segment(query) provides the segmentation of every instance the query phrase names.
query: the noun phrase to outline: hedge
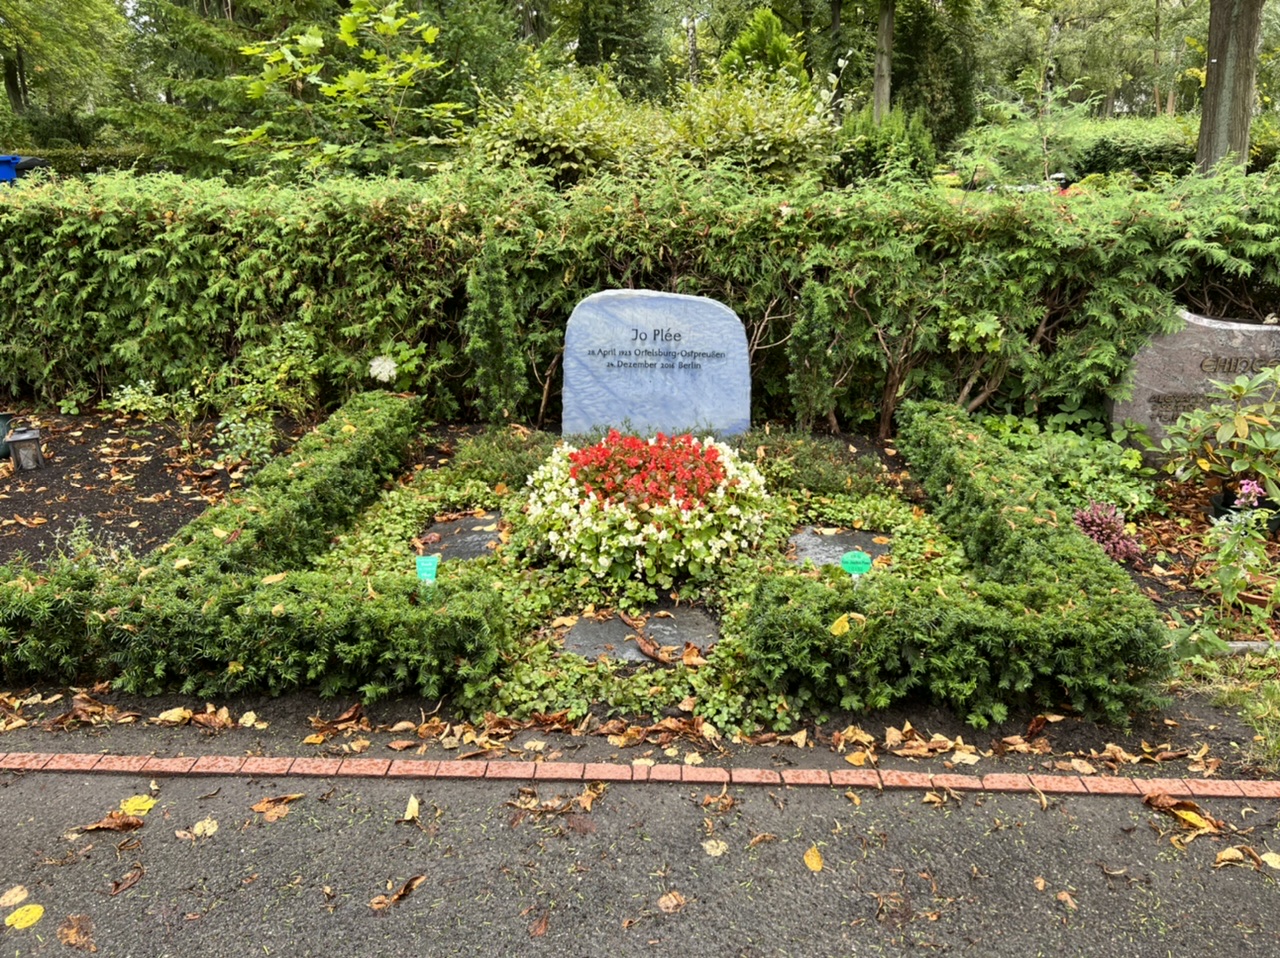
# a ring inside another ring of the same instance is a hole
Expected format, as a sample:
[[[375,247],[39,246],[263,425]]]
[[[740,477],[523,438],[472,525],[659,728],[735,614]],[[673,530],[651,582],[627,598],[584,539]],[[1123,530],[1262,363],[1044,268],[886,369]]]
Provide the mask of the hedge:
[[[1176,327],[1177,304],[1212,307],[1220,289],[1242,303],[1280,277],[1280,189],[1264,177],[1169,180],[1141,193],[1105,187],[1070,198],[1039,193],[978,195],[892,180],[836,191],[804,177],[780,184],[726,168],[700,169],[678,162],[632,173],[599,173],[560,193],[535,169],[452,169],[424,183],[335,179],[307,187],[241,186],[167,176],[106,176],[20,185],[0,192],[0,219],[7,269],[0,273],[0,340],[7,344],[0,389],[49,401],[98,395],[145,378],[165,389],[191,385],[250,346],[269,344],[285,321],[300,325],[314,344],[306,359],[329,398],[368,387],[370,359],[384,353],[399,365],[395,388],[423,394],[431,416],[558,421],[559,360],[566,320],[576,302],[601,288],[640,287],[711,296],[730,304],[744,320],[750,344],[755,418],[890,422],[900,396],[959,400],[972,410],[997,400],[1031,406],[1117,395],[1132,355],[1153,333]]]
[[[1123,725],[1132,710],[1157,704],[1154,686],[1171,672],[1171,658],[1156,610],[1101,548],[1075,529],[1070,517],[1037,480],[1019,473],[1018,461],[953,405],[912,402],[903,407],[899,445],[947,533],[962,543],[977,573],[921,583],[895,578],[891,566],[854,583],[848,578],[771,577],[759,586],[743,635],[753,674],[771,691],[788,693],[802,705],[836,705],[856,709],[884,706],[913,690],[922,690],[980,726],[1004,720],[1010,707],[1061,709],[1067,707]]]
[[[119,688],[152,694],[175,687],[192,694],[217,695],[252,689],[276,693],[313,684],[326,694],[359,691],[369,697],[410,689],[427,696],[490,678],[509,633],[500,598],[480,573],[460,574],[428,589],[403,576],[374,576],[359,580],[310,570],[309,564],[402,467],[421,413],[418,401],[382,393],[358,394],[286,456],[265,467],[239,500],[208,510],[148,557],[110,565],[91,558],[58,560],[44,571],[18,566],[0,569],[0,675],[7,681],[116,677]]]

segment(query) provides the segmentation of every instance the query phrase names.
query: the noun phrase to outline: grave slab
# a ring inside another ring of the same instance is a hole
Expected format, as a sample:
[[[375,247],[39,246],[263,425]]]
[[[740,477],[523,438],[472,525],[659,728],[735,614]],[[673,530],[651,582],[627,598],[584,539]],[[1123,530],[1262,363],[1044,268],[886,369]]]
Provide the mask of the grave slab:
[[[889,554],[892,543],[876,543],[875,538],[890,538],[878,532],[858,530],[843,530],[833,533],[820,533],[815,526],[805,526],[789,539],[788,557],[798,565],[809,559],[815,566],[829,565],[840,566],[842,556],[848,551],[862,551],[874,557]]]
[[[564,637],[564,650],[593,660],[604,657],[612,660],[648,664],[658,664],[641,651],[635,639],[636,631],[616,615],[604,620],[583,616]],[[719,640],[718,623],[700,609],[666,603],[658,608],[646,611],[645,635],[659,647],[670,646],[677,650],[675,659],[688,641],[704,652]]]
[[[439,554],[443,561],[453,561],[483,557],[491,554],[499,541],[498,525],[501,517],[499,512],[489,512],[481,516],[470,515],[463,518],[434,523],[423,530],[417,539],[427,554]]]
[[[1252,376],[1267,366],[1280,363],[1280,326],[1212,319],[1184,311],[1179,314],[1186,322],[1185,328],[1172,334],[1156,336],[1136,354],[1133,363],[1132,393],[1129,399],[1112,403],[1112,421],[1116,423],[1129,419],[1146,426],[1149,437],[1158,442],[1181,413],[1208,405],[1207,395],[1213,381],[1230,382],[1240,375]]]
[[[603,428],[627,429],[641,435],[709,431],[723,435],[737,435],[750,429],[750,372],[746,333],[738,316],[725,305],[709,298],[643,290],[611,290],[594,294],[581,301],[571,314],[565,334],[562,432],[567,435],[584,434]]]

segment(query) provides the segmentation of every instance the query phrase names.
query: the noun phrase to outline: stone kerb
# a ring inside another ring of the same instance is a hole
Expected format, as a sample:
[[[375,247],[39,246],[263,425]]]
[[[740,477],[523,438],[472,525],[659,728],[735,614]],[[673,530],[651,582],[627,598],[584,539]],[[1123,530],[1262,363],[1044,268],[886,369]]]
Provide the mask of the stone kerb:
[[[1181,413],[1209,405],[1207,395],[1214,381],[1231,381],[1240,375],[1252,375],[1269,365],[1280,364],[1280,326],[1208,318],[1184,311],[1180,314],[1186,322],[1186,327],[1175,333],[1156,336],[1135,355],[1133,367],[1133,388],[1131,398],[1113,403],[1112,422],[1132,420],[1145,426],[1150,437],[1158,442]]]
[[[707,430],[722,435],[737,435],[750,429],[750,373],[746,333],[738,316],[725,305],[709,298],[643,290],[614,290],[593,294],[579,303],[571,315],[565,335],[562,432],[567,435],[587,433],[600,428],[624,428],[641,435]]]

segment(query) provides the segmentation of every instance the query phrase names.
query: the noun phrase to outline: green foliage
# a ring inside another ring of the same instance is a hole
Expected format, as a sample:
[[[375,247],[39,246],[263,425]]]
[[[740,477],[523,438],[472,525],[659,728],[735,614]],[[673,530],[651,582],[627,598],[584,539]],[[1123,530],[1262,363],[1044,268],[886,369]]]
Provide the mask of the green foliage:
[[[1115,503],[1132,518],[1152,510],[1157,504],[1153,479],[1156,470],[1145,465],[1140,451],[1111,440],[1103,423],[1097,420],[1086,420],[1078,424],[1050,420],[1042,427],[1036,420],[1017,416],[988,414],[975,417],[985,431],[1007,449],[1016,453],[1024,468],[1041,480],[1060,502],[1071,510],[1086,509],[1094,502]]]
[[[808,86],[809,78],[804,65],[805,54],[798,49],[795,39],[786,34],[781,21],[768,7],[760,7],[755,10],[750,21],[730,44],[720,61],[721,71],[738,75],[756,72],[774,79],[786,78],[800,86]]]
[[[891,109],[879,125],[875,122],[872,107],[846,115],[840,129],[837,144],[839,158],[832,174],[838,183],[845,185],[891,173],[903,173],[922,179],[932,174],[937,158],[932,138],[924,122],[923,114],[917,110],[909,116],[899,108]]]
[[[7,683],[23,684],[34,681],[73,682],[89,673],[97,658],[98,648],[89,638],[87,621],[95,607],[95,593],[103,573],[99,560],[90,550],[82,550],[77,557],[59,555],[43,569],[37,570],[16,562],[0,567],[0,674]]]
[[[1280,502],[1280,366],[1270,366],[1253,375],[1240,375],[1230,382],[1214,382],[1205,406],[1182,414],[1168,430],[1162,445],[1169,458],[1168,466],[1180,480],[1201,473],[1232,482],[1248,479],[1260,480],[1271,500]]]
[[[857,583],[792,576],[765,581],[752,602],[743,637],[756,678],[772,691],[784,691],[809,704],[883,705],[918,687],[980,725],[1003,720],[1012,706],[1045,707],[1066,701],[1083,712],[1124,724],[1130,709],[1154,703],[1152,686],[1168,674],[1171,664],[1156,611],[1101,549],[1074,528],[1064,507],[1023,471],[1019,460],[975,427],[960,410],[937,402],[905,404],[899,442],[918,480],[930,495],[943,528],[963,544],[977,574],[944,576],[924,582],[894,575],[894,566],[874,570]]]

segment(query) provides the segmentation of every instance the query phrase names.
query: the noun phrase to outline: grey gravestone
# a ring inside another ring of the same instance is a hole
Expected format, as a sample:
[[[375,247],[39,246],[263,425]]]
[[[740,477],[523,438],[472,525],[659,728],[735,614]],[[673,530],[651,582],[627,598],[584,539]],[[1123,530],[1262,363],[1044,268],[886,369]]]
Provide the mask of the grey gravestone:
[[[595,293],[579,303],[570,317],[565,336],[562,433],[569,435],[586,433],[601,427],[627,427],[644,436],[661,431],[670,434],[690,429],[707,429],[722,435],[737,435],[750,429],[750,369],[745,329],[736,314],[722,303],[702,297],[642,290],[618,290]]]
[[[1266,366],[1280,363],[1280,326],[1219,320],[1182,312],[1187,327],[1175,333],[1157,336],[1137,353],[1134,360],[1133,389],[1131,399],[1114,402],[1112,409],[1113,423],[1129,419],[1146,426],[1149,436],[1158,441],[1183,412],[1206,406],[1212,381],[1231,381],[1240,375],[1254,375]]]

